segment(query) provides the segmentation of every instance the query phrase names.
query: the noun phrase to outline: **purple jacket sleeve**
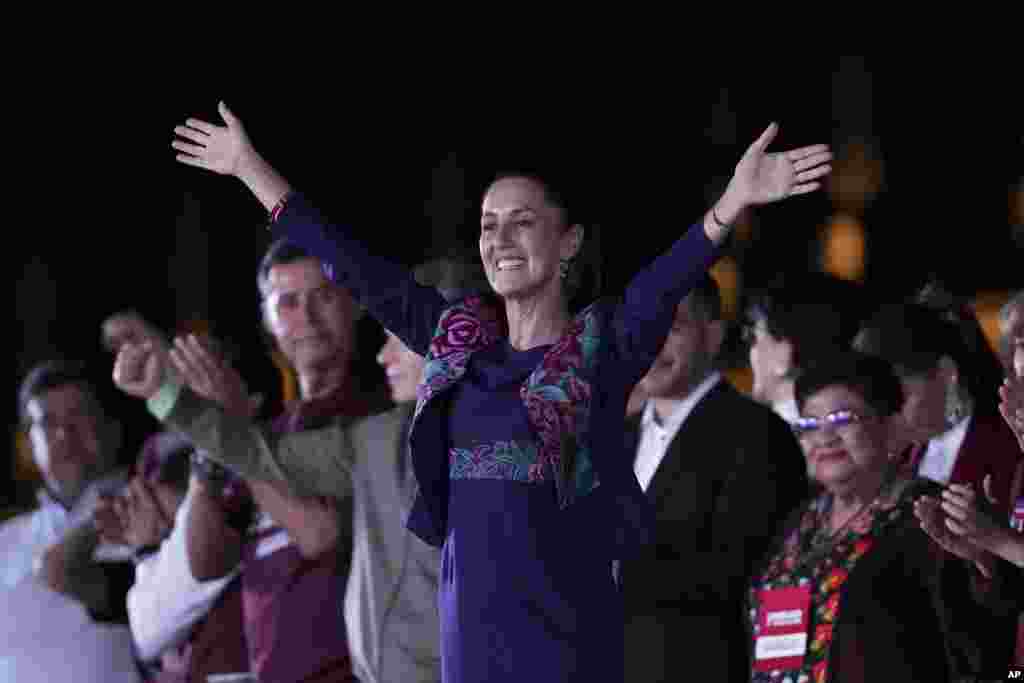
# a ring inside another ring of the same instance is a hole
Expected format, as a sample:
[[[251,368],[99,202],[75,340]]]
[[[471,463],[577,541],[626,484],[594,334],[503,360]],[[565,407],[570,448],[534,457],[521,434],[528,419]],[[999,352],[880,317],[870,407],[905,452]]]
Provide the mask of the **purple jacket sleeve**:
[[[331,278],[339,285],[349,290],[354,298],[368,309],[371,315],[416,353],[426,355],[435,327],[446,302],[436,289],[418,284],[409,269],[402,265],[372,254],[344,228],[331,224],[302,194],[294,193],[289,199],[272,227],[275,236],[288,238],[322,261],[330,270]]]
[[[622,302],[617,308],[613,321],[616,349],[619,360],[628,363],[637,380],[647,371],[660,351],[673,321],[677,305],[698,282],[717,258],[718,249],[707,237],[701,224],[692,225],[671,247],[635,276],[628,285]]]

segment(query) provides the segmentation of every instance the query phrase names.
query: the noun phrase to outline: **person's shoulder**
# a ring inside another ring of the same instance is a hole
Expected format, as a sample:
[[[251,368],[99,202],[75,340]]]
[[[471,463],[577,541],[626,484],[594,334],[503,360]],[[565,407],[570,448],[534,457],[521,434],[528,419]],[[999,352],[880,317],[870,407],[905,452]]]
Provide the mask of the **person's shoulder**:
[[[743,425],[745,429],[735,430],[739,432],[746,432],[748,426],[788,435],[791,439],[791,431],[785,420],[769,407],[757,401],[736,389],[726,378],[722,378],[702,400],[710,406],[722,411],[729,411],[735,418],[734,424]]]
[[[0,513],[0,538],[16,532],[31,523],[32,519],[40,513],[39,508],[34,508],[28,509],[17,507]]]
[[[362,416],[353,420],[348,424],[348,428],[353,437],[368,437],[381,436],[395,433],[401,430],[410,413],[410,407],[406,405],[399,405],[377,413]]]
[[[974,448],[1003,456],[1004,452],[1012,452],[1019,457],[1023,455],[1015,436],[1000,414],[990,410],[980,410],[970,418],[971,422],[965,440],[965,445],[970,448]]]
[[[40,506],[30,509],[18,508],[10,512],[8,516],[0,524],[0,566],[6,564],[8,558],[6,553],[22,553],[27,548],[35,547],[39,540],[41,531],[47,526],[45,518],[46,514]]]

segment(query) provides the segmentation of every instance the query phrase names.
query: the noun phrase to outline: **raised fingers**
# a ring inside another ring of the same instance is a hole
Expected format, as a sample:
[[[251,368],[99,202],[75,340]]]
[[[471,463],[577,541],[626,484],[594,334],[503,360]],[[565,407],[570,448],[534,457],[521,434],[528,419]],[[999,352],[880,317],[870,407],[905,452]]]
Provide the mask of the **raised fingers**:
[[[196,129],[184,126],[176,126],[174,129],[175,134],[181,137],[200,145],[205,145],[209,138],[209,134]]]
[[[803,160],[819,155],[827,154],[827,159],[831,159],[831,154],[827,145],[823,144],[817,144],[791,150],[785,153],[787,158],[795,164]]]

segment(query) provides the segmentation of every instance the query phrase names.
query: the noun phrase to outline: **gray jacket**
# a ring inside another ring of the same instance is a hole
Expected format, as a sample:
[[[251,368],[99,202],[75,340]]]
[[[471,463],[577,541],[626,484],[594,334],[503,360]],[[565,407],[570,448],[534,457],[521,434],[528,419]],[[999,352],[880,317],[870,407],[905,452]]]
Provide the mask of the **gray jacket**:
[[[149,405],[152,413],[167,424],[183,432],[212,458],[248,477],[282,482],[297,496],[323,495],[344,499],[353,494],[353,549],[344,607],[349,649],[355,675],[364,683],[433,683],[440,680],[439,619],[437,604],[440,553],[407,531],[404,524],[412,498],[412,478],[405,437],[412,406],[401,406],[389,412],[352,420],[341,420],[329,427],[276,436],[257,423],[227,415],[215,404],[201,399],[184,387],[165,388]]]

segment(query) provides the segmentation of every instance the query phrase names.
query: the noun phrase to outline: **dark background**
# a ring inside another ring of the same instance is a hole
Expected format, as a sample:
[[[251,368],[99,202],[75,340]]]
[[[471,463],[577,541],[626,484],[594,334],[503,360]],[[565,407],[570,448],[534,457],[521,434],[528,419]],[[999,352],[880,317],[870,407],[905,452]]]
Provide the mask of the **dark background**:
[[[258,149],[337,222],[347,223],[372,246],[410,264],[454,250],[474,254],[479,194],[494,171],[526,165],[558,169],[580,187],[599,252],[601,291],[618,292],[634,271],[671,243],[716,198],[744,150],[773,119],[782,126],[774,151],[826,141],[843,161],[858,141],[867,146],[881,171],[874,197],[844,198],[834,189],[761,210],[731,248],[746,291],[778,274],[818,269],[819,233],[836,212],[847,211],[863,222],[867,241],[866,283],[875,298],[901,299],[935,275],[963,296],[1024,286],[1021,184],[1024,177],[1024,119],[1014,103],[1022,77],[1009,60],[964,62],[961,57],[932,57],[904,62],[841,56],[800,65],[793,73],[765,74],[760,69],[666,74],[581,69],[579,76],[554,70],[528,78],[481,78],[438,72],[398,79],[357,75],[353,67],[303,82],[292,77],[251,86],[225,76],[217,89],[110,76],[24,98],[21,114],[33,124],[13,127],[7,138],[12,170],[5,212],[15,285],[14,378],[7,409],[11,445],[2,471],[10,473],[17,430],[16,385],[32,364],[58,354],[82,358],[94,368],[128,427],[128,456],[153,423],[138,403],[116,395],[108,381],[113,359],[100,348],[99,323],[116,310],[134,308],[169,332],[202,321],[241,350],[240,366],[255,387],[272,394],[279,383],[259,330],[255,268],[269,241],[265,213],[240,182],[175,163],[172,128],[190,115],[217,122],[216,101],[222,97],[245,124]],[[361,368],[373,378],[379,333],[368,321],[361,332]],[[0,474],[0,492],[13,496],[16,486]]]

